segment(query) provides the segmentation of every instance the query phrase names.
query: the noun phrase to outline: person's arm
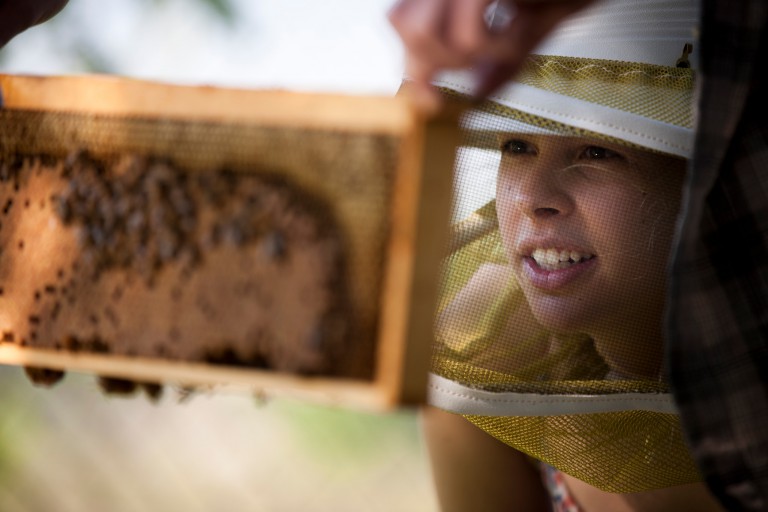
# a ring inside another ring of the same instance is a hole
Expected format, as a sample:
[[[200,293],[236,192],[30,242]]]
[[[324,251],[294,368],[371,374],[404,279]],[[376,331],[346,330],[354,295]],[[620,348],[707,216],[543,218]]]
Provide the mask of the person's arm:
[[[472,68],[477,80],[476,97],[484,97],[508,80],[519,70],[526,57],[561,21],[590,4],[594,0],[498,0],[511,14],[510,20],[488,26],[484,17],[491,0],[400,0],[389,12],[390,22],[400,35],[407,52],[406,74],[415,82],[411,90],[426,110],[435,110],[439,104],[439,96],[428,85],[437,72],[446,69]]]
[[[0,48],[17,35],[27,29],[33,26],[48,20],[59,12],[67,4],[67,0],[0,0]]]
[[[541,481],[538,471],[525,455],[490,436],[460,416],[429,407],[422,410],[421,423],[430,459],[439,503],[443,512],[483,511],[488,512],[517,510],[535,512],[548,510],[548,496]]]

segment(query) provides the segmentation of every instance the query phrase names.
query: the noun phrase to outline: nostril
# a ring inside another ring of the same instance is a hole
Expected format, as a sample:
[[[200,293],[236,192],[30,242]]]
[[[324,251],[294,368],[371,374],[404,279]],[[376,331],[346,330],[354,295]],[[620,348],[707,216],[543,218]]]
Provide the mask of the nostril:
[[[540,207],[535,210],[536,216],[545,218],[557,215],[560,212],[556,208],[546,207]]]

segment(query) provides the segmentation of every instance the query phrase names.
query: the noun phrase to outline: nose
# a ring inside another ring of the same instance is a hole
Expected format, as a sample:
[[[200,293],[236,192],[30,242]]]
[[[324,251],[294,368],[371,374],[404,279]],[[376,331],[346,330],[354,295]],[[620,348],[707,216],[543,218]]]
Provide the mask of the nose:
[[[560,178],[559,173],[551,168],[541,169],[532,169],[514,169],[501,173],[497,187],[497,203],[506,208],[512,208],[533,220],[541,220],[570,215],[574,208],[574,203],[565,183]]]

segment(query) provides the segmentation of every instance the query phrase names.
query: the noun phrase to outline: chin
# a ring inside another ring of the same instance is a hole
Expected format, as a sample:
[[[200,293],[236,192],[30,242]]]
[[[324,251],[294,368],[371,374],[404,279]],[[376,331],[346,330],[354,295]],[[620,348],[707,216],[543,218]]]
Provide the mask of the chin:
[[[594,320],[599,313],[597,309],[574,297],[544,296],[536,296],[534,297],[527,297],[530,309],[535,318],[542,327],[555,333],[568,334],[582,333],[586,330],[585,319]]]

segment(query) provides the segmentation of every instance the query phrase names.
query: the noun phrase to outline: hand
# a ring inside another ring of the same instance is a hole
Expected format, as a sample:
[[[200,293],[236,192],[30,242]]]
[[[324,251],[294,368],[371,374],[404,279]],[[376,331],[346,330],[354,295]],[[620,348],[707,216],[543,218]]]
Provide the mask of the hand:
[[[48,20],[60,11],[66,4],[68,0],[0,0],[0,47],[3,46],[15,36],[28,28]]]
[[[500,7],[512,14],[508,21],[489,25],[485,20],[485,14],[492,0],[400,0],[389,12],[390,21],[403,40],[407,54],[406,74],[413,80],[412,92],[420,106],[427,111],[435,111],[440,105],[439,94],[429,85],[436,73],[446,69],[473,68],[477,85],[475,96],[479,99],[485,97],[513,76],[520,68],[528,54],[565,18],[590,4],[594,0],[499,0]]]

